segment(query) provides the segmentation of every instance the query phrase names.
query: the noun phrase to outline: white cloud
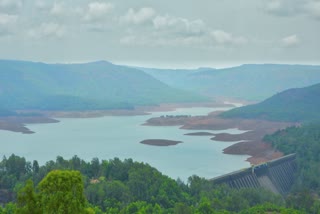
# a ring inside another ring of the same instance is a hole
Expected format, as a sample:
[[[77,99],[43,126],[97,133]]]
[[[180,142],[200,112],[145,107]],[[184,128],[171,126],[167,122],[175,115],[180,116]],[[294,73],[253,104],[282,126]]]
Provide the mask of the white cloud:
[[[14,13],[21,8],[22,8],[23,4],[22,0],[0,0],[0,10],[6,13]]]
[[[0,36],[2,35],[6,35],[11,33],[18,19],[18,16],[16,15],[4,14],[0,13]]]
[[[137,24],[141,24],[147,22],[147,21],[151,21],[152,19],[156,14],[155,10],[152,8],[145,7],[138,10],[136,11],[132,8],[130,8],[126,14],[120,19],[123,21],[129,23]]]
[[[43,0],[36,0],[34,4],[36,8],[41,10],[49,8],[48,4]]]
[[[242,45],[247,43],[247,38],[235,36],[230,33],[220,30],[212,30],[202,19],[191,20],[184,18],[167,15],[154,15],[154,13],[149,13],[148,20],[152,19],[152,26],[146,25],[144,29],[132,29],[124,36],[120,39],[120,43],[124,45],[137,46],[182,46],[204,48],[208,48],[218,46],[235,46]],[[131,14],[137,14],[132,11]]]
[[[60,3],[55,2],[52,7],[50,11],[50,14],[56,16],[60,16],[64,15],[66,11],[65,12],[65,7],[64,3],[60,2]]]
[[[223,31],[219,30],[215,30],[217,31],[213,31],[212,34],[214,38],[217,43],[221,44],[230,43],[228,42],[232,41],[232,35]]]
[[[281,16],[294,15],[295,15],[299,12],[297,11],[299,7],[297,4],[299,4],[299,1],[298,3],[294,0],[265,0],[265,9],[268,13]]]
[[[3,14],[0,13],[0,25],[6,25],[11,24],[17,21],[18,16],[15,15]]]
[[[320,17],[320,1],[318,0],[263,0],[264,4],[264,7],[265,11],[271,14],[279,16],[290,16],[303,15],[307,15],[313,18],[319,19]]]
[[[215,30],[211,32],[211,34],[217,44],[218,43],[220,45],[242,45],[247,43],[247,39],[243,37],[237,37],[233,35],[230,33],[226,32],[222,30]]]
[[[158,30],[167,32],[180,34],[185,35],[199,35],[204,33],[208,29],[207,28],[206,24],[200,19],[195,20],[191,21],[187,19],[183,18],[166,15],[167,16],[158,16],[153,19],[153,24],[155,29]]]
[[[310,3],[306,4],[305,8],[308,13],[313,17],[317,19],[320,19],[320,1],[311,1],[313,2],[308,2]]]
[[[135,36],[131,35],[126,35],[128,36],[125,36],[120,39],[120,43],[126,45],[131,45],[136,43],[137,39]]]
[[[88,7],[85,15],[84,18],[85,21],[97,21],[105,18],[105,17],[110,11],[114,9],[114,5],[112,3],[98,2],[92,2],[88,4]]]
[[[290,36],[283,38],[281,41],[284,47],[293,47],[297,46],[300,42],[300,41],[297,35],[290,35]]]
[[[266,6],[266,10],[271,12],[280,10],[283,6],[281,1],[277,0],[270,0],[272,1],[268,1]]]
[[[148,46],[152,47],[167,46],[179,46],[177,47],[185,46],[189,46],[205,47],[203,38],[199,37],[171,37],[171,38],[159,36],[157,33],[153,33],[155,34],[143,35],[128,35],[120,39],[120,43],[124,45],[131,46]]]
[[[33,38],[39,39],[44,38],[62,38],[65,34],[65,27],[62,25],[55,23],[43,23],[37,28],[29,30],[28,35]]]

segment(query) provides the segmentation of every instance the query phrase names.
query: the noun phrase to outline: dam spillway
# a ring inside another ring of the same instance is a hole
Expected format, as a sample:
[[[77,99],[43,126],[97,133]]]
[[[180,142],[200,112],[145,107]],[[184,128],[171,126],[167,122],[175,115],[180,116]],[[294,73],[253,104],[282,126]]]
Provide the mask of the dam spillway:
[[[294,175],[297,169],[296,158],[296,154],[291,154],[265,163],[264,163],[247,168],[214,178],[209,180],[217,184],[227,184],[229,187],[238,189],[243,188],[263,188],[271,191],[277,194],[284,195],[289,192],[292,185],[294,181]]]

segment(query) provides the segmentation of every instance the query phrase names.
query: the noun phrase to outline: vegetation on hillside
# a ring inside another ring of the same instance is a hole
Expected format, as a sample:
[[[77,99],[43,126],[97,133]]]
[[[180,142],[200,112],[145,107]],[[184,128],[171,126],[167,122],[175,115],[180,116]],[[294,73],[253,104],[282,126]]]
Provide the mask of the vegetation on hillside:
[[[222,113],[221,116],[227,118],[235,118],[258,119],[262,119],[278,121],[303,122],[307,122],[320,120],[320,116],[319,112],[320,106],[320,84],[316,84],[308,87],[296,89],[290,89],[275,95],[268,99],[260,103],[256,104],[233,109],[229,111]]]
[[[40,167],[37,161],[27,162],[24,158],[14,155],[0,161],[0,201],[4,206],[0,209],[0,213],[122,213],[126,214],[137,213],[175,213],[179,214],[198,213],[253,213],[253,210],[261,210],[276,211],[280,213],[302,213],[285,207],[285,202],[281,197],[261,189],[248,189],[236,190],[223,186],[215,186],[209,181],[197,176],[191,176],[186,184],[178,180],[176,181],[162,174],[154,168],[146,164],[135,162],[130,159],[122,161],[116,158],[108,161],[95,158],[90,162],[86,162],[75,156],[71,160],[66,160],[61,157],[57,157],[56,161],[50,161]]]
[[[316,122],[318,123],[306,124],[302,126],[292,127],[277,131],[276,133],[264,137],[264,141],[271,143],[273,147],[286,154],[296,153],[298,169],[297,170],[295,184],[293,188],[292,193],[288,198],[287,201],[290,206],[295,208],[304,209],[308,213],[319,213],[320,209],[320,203],[319,199],[320,193],[320,155],[320,122]]]

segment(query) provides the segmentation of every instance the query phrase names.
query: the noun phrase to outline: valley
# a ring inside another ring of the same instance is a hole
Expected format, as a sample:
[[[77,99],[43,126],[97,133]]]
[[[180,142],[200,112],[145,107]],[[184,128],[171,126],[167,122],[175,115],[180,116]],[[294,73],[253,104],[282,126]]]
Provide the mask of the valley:
[[[66,119],[99,119],[118,117],[124,119],[122,123],[133,118],[141,117],[141,129],[149,127],[160,127],[194,131],[182,134],[190,138],[205,138],[213,142],[224,142],[223,153],[235,155],[248,155],[247,161],[253,164],[258,164],[281,156],[283,154],[262,141],[263,137],[276,131],[300,123],[307,112],[309,118],[315,118],[318,107],[312,103],[299,99],[299,95],[307,100],[311,96],[317,97],[318,86],[314,86],[301,93],[296,89],[281,93],[260,103],[254,99],[262,100],[266,96],[280,90],[293,86],[298,87],[310,84],[320,80],[320,71],[318,66],[262,64],[258,65],[245,65],[232,68],[220,69],[193,69],[185,70],[133,68],[102,61],[80,64],[50,64],[21,61],[0,60],[0,67],[6,72],[1,72],[2,89],[0,95],[0,100],[3,104],[0,113],[0,129],[10,131],[27,134],[36,135],[33,124],[57,123],[58,127]],[[179,147],[178,142],[183,145],[183,136],[173,139],[164,131],[163,135],[157,136],[149,135],[136,141],[155,146],[165,146]],[[276,108],[283,108],[288,105],[292,106],[292,114],[298,119],[292,120],[285,120],[286,116],[282,117],[280,111]],[[247,84],[255,78],[255,84],[261,84],[265,94],[259,90],[260,97],[255,96],[257,85]],[[273,110],[279,114],[278,119],[268,117],[265,109]],[[260,117],[254,107],[260,106],[262,112]],[[304,111],[303,115],[298,113],[305,108],[312,108],[312,111]],[[240,130],[239,133],[229,133],[228,130]],[[109,124],[109,130],[113,131],[113,124]],[[14,86],[9,84],[22,86],[11,90]],[[235,90],[244,93],[241,97]],[[290,73],[290,78],[282,78]],[[264,82],[263,78],[268,78],[269,82]],[[238,99],[243,104],[237,105]],[[111,140],[119,141],[118,137]],[[236,79],[242,80],[236,84]],[[290,102],[291,97],[296,99]],[[244,112],[248,109],[249,113]]]
[[[0,214],[290,214],[320,214],[320,56],[320,0],[291,1],[287,0],[233,1],[147,1],[88,0],[74,1],[52,0],[0,0]]]
[[[106,168],[112,168],[113,161],[127,163],[133,160],[143,163],[147,167],[153,166],[161,173],[155,177],[163,176],[178,184],[192,189],[193,180],[203,179],[202,182],[212,182],[211,178],[219,177],[234,171],[242,173],[241,169],[247,169],[250,174],[251,166],[263,166],[278,158],[288,154],[288,148],[291,153],[298,152],[290,146],[281,145],[292,141],[287,139],[279,145],[278,133],[285,132],[280,130],[290,130],[318,121],[319,97],[320,88],[318,84],[299,88],[287,89],[263,100],[267,94],[279,89],[277,84],[284,79],[271,79],[269,89],[258,98],[247,85],[250,78],[232,89],[249,92],[239,96],[229,96],[235,92],[227,89],[234,86],[219,87],[219,94],[205,92],[204,87],[211,91],[212,80],[209,76],[193,79],[192,83],[201,84],[200,88],[184,88],[173,82],[163,82],[153,76],[138,70],[131,70],[105,62],[81,64],[82,72],[78,74],[78,65],[56,65],[40,64],[47,69],[61,69],[71,75],[72,86],[63,83],[55,71],[45,73],[37,84],[38,74],[32,62],[19,62],[30,69],[27,73],[24,66],[13,66],[10,60],[9,73],[4,72],[0,90],[0,100],[3,104],[0,110],[0,136],[2,141],[11,143],[0,143],[3,159],[0,165],[0,175],[8,176],[6,163],[24,157],[26,171],[33,159],[32,172],[36,176],[37,164],[43,169],[50,169],[56,163],[52,161],[56,158],[57,168],[63,170],[64,158],[71,158],[71,162],[83,157],[82,164],[91,160],[93,170],[100,159],[104,169],[107,162],[112,164]],[[6,180],[0,180],[0,203],[5,202],[8,207],[13,199],[14,186]],[[292,77],[300,80],[302,74],[309,77],[294,87],[313,82],[320,73],[316,70],[297,73]],[[109,185],[110,181],[102,175],[98,178],[89,172],[92,180],[87,181],[86,191],[90,191],[91,185],[99,185],[102,181]],[[137,72],[148,80],[151,85],[139,82],[130,76],[130,72]],[[298,154],[297,161],[307,165],[307,161]],[[87,85],[91,77],[97,85]],[[85,192],[91,203],[95,203],[90,194]],[[257,194],[268,195],[269,193],[258,190]],[[289,187],[299,185],[295,180]],[[281,89],[288,87],[288,83],[281,85]],[[269,71],[262,71],[268,78]],[[92,71],[98,71],[93,79]],[[280,65],[283,67],[290,70],[287,65]],[[251,68],[251,66],[243,66],[239,68]],[[17,74],[15,68],[22,69]],[[111,69],[120,69],[120,73]],[[120,81],[125,78],[125,85]],[[315,67],[305,66],[311,70]],[[41,93],[35,95],[33,90]],[[199,73],[207,73],[200,69]],[[313,144],[316,151],[318,145]],[[308,179],[315,175],[309,174]],[[79,82],[79,76],[84,79]],[[98,88],[107,93],[101,93]],[[308,133],[311,128],[306,127]],[[49,80],[47,85],[42,84]],[[5,184],[2,188],[1,181]],[[268,69],[271,65],[265,65]],[[112,87],[106,87],[109,83]],[[304,170],[298,167],[298,171]],[[82,173],[88,173],[85,169]],[[307,182],[312,185],[313,181]]]

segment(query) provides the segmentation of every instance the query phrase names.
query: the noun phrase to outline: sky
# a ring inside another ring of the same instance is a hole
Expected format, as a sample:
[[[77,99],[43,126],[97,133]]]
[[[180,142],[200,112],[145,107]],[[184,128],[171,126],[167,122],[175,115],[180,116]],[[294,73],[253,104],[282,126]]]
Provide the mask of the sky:
[[[105,60],[120,64],[153,67],[189,68],[194,67],[227,67],[233,65],[254,63],[320,64],[320,0],[179,0],[28,0],[0,0],[0,59],[9,59],[37,61],[52,63],[67,63]]]

